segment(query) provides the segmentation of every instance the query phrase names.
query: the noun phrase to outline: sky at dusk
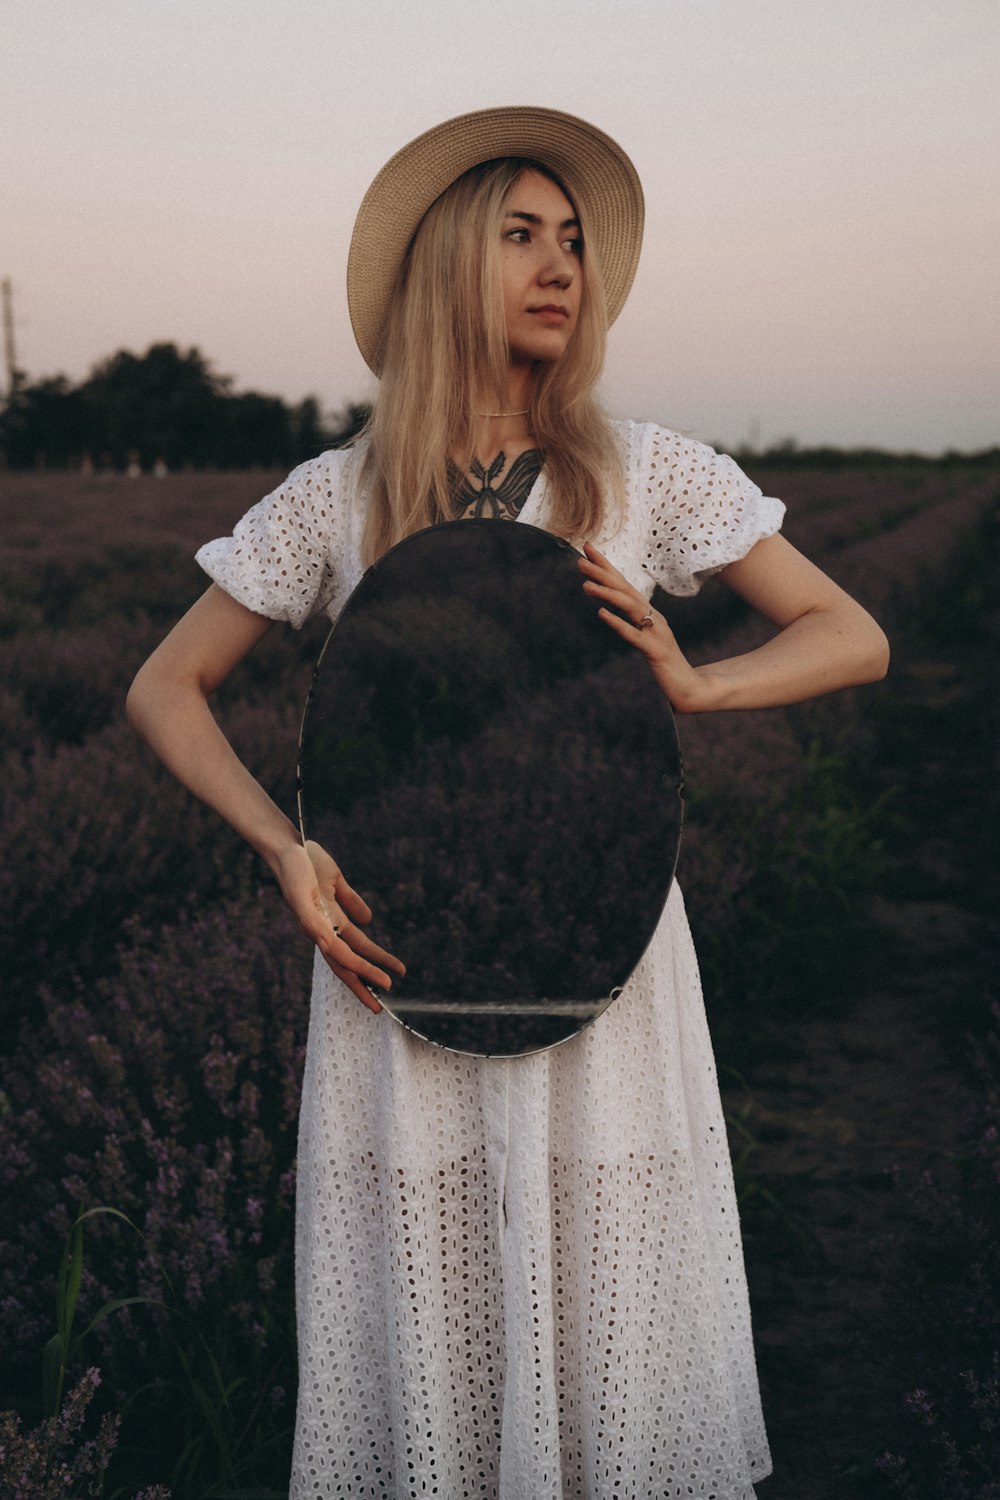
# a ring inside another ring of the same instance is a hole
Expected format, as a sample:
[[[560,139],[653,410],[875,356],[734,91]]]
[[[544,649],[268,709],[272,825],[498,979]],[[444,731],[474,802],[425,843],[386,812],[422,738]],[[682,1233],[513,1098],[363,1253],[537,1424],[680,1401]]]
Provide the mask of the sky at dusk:
[[[112,351],[168,340],[199,347],[234,384],[297,399],[314,392],[331,411],[371,395],[373,384],[352,340],[343,288],[353,217],[371,177],[402,143],[445,117],[490,105],[537,103],[584,116],[618,140],[635,162],[646,193],[648,228],[632,298],[612,332],[603,394],[614,414],[650,418],[710,442],[765,445],[784,439],[935,451],[989,447],[1000,441],[1000,87],[1000,7],[995,0],[628,0],[426,0],[4,0],[0,70],[0,274],[13,281],[18,362],[31,379],[62,372],[76,380]]]

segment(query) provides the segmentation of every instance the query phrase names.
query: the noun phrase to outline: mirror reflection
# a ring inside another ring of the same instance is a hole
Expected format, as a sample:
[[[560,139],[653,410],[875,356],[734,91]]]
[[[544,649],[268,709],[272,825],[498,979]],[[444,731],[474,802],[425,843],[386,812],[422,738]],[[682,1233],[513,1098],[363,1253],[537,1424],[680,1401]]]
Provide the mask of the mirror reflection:
[[[469,520],[422,532],[396,546],[365,575],[330,633],[314,677],[299,745],[300,816],[304,835],[327,847],[375,913],[370,935],[405,962],[408,975],[380,998],[399,1021],[429,1040],[454,1050],[497,1057],[522,1054],[565,1041],[608,1007],[647,947],[667,896],[681,830],[681,767],[672,714],[642,658],[604,626],[582,591],[575,549],[527,523]]]

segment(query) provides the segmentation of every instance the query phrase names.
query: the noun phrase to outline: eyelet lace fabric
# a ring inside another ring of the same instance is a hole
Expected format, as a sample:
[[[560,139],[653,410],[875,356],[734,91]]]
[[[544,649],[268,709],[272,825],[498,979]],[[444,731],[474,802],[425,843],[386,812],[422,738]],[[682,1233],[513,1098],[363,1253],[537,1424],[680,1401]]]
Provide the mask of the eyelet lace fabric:
[[[757,1385],[737,1213],[724,1124],[694,949],[676,884],[653,941],[618,1001],[583,1033],[547,1052],[507,1061],[454,1055],[415,1038],[387,1014],[373,1018],[317,959],[300,1124],[296,1247],[300,1388],[291,1500],[402,1500],[433,1495],[448,1500],[753,1500],[753,1484],[771,1471]],[[658,427],[620,424],[627,479],[627,515],[601,547],[634,582],[686,595],[781,524],[781,502],[765,498],[729,459]],[[362,573],[359,551],[363,511],[355,453],[331,453],[303,466],[224,538],[197,554],[210,576],[252,610],[298,624],[317,609],[335,615]],[[520,518],[545,525],[544,472]]]

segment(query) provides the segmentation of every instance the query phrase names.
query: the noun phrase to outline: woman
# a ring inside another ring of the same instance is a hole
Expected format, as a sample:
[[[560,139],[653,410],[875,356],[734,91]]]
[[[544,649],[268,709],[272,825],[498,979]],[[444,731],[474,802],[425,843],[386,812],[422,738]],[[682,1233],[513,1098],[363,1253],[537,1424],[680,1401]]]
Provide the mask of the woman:
[[[129,718],[178,778],[230,822],[265,859],[317,954],[300,1132],[297,1279],[301,1379],[292,1496],[499,1496],[506,1500],[690,1495],[745,1500],[771,1467],[759,1404],[731,1173],[695,958],[676,888],[647,954],[615,1006],[568,1044],[523,1058],[493,1061],[446,1053],[369,1014],[401,964],[362,933],[370,914],[329,851],[307,845],[235,756],[208,710],[209,695],[278,617],[296,624],[321,608],[334,617],[367,564],[411,531],[475,513],[533,522],[585,545],[581,584],[610,628],[641,652],[678,713],[779,705],[884,675],[885,637],[865,612],[777,535],[782,513],[727,458],[657,427],[609,423],[591,398],[608,328],[631,286],[641,237],[642,197],[632,164],[593,126],[550,110],[497,108],[450,121],[406,146],[376,178],[358,214],[347,285],[358,345],[383,385],[363,442],[306,464],[198,559],[215,581],[139,673],[129,698]],[[779,628],[769,644],[738,658],[692,668],[649,598],[655,583],[689,594],[713,571]]]

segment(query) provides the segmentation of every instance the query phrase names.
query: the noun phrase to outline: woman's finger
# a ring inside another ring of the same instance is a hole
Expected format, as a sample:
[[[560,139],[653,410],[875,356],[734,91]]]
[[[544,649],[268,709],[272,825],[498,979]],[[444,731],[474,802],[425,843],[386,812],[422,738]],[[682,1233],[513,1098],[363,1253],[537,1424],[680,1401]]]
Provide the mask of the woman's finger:
[[[700,682],[698,674],[679,647],[668,620],[592,545],[586,544],[578,566],[584,577],[583,588],[588,597],[600,602],[598,617],[621,638],[643,655],[657,683],[674,709],[683,712],[696,712],[704,698],[699,694]]]
[[[372,921],[372,912],[370,908],[360,895],[352,888],[340,872],[336,890],[337,901],[354,922],[366,925]]]
[[[617,572],[612,563],[591,543],[586,542],[583,549],[586,560],[592,564],[611,571]]]
[[[338,933],[358,955],[373,964],[380,964],[388,969],[392,969],[401,976],[406,974],[405,966],[400,959],[383,948],[352,923],[346,921]]]
[[[585,549],[587,556],[579,562],[581,572],[585,573],[584,590],[590,597],[602,600],[619,611],[638,628],[647,629],[652,626],[654,619],[648,600],[616,569],[594,548],[588,544]]]
[[[616,621],[627,627],[632,634],[648,635],[648,641],[637,643],[648,645],[651,649],[654,644],[660,645],[659,637],[654,637],[652,633],[662,620],[646,604],[640,616],[637,609],[628,615],[618,614],[611,610],[602,607],[598,612],[601,617],[609,621]]]
[[[359,979],[351,970],[344,968],[328,957],[324,955],[331,970],[360,1001],[374,1014],[380,1014],[383,1007],[375,996]]]
[[[318,948],[332,971],[368,1008],[377,1013],[382,1008],[368,986],[391,989],[390,968],[403,975],[406,966],[361,931],[357,923],[371,921],[372,914],[368,906],[347,882],[333,858],[315,841],[307,841],[303,851],[309,859],[300,866],[295,858],[291,861],[294,873],[282,887],[305,933]],[[309,872],[303,889],[302,866]]]
[[[585,577],[594,581],[619,587],[633,593],[639,593],[624,575],[596,550],[588,545],[585,550],[587,555],[578,561],[578,568]]]
[[[652,612],[648,601],[636,591],[609,587],[588,582],[584,586],[588,596],[599,600],[617,609],[637,626],[648,616],[652,622]]]
[[[334,899],[349,915],[354,922],[366,925],[372,920],[372,912],[361,896],[354,890],[335,861],[323,847],[311,840],[307,840],[305,846],[319,883],[325,897]]]
[[[407,971],[401,960],[378,944],[362,931],[360,923],[368,924],[372,919],[372,911],[361,897],[349,886],[341,872],[337,884],[337,894],[324,903],[324,909],[330,917],[336,932],[355,953],[376,964],[382,964],[402,975]]]
[[[329,915],[329,927],[319,945],[326,958],[332,959],[341,967],[354,973],[367,984],[373,984],[380,988],[389,989],[392,983],[390,974],[365,954],[358,950],[363,943],[380,955],[383,951],[367,939],[335,908]]]
[[[621,637],[648,655],[660,651],[662,644],[654,635],[652,625],[648,627],[639,622],[634,622],[611,610],[603,607],[598,612],[600,618],[612,628]]]

